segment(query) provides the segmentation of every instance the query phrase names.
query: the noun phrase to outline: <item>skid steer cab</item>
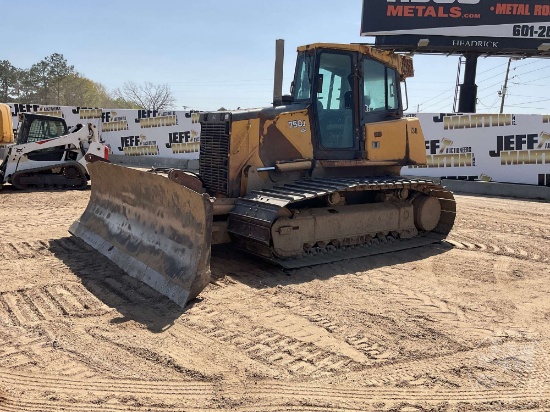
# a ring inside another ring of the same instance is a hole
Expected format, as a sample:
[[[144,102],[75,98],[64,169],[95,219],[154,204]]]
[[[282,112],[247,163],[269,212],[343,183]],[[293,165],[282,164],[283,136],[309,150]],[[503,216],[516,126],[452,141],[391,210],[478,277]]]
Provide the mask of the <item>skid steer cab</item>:
[[[96,125],[90,123],[86,124],[79,124],[69,130],[64,118],[35,114],[24,113],[19,115],[19,124],[15,144],[8,147],[6,155],[0,167],[0,184],[11,183],[16,189],[23,189],[35,187],[44,188],[56,188],[83,189],[87,188],[89,176],[86,162],[96,160],[108,160],[108,148],[100,142]]]

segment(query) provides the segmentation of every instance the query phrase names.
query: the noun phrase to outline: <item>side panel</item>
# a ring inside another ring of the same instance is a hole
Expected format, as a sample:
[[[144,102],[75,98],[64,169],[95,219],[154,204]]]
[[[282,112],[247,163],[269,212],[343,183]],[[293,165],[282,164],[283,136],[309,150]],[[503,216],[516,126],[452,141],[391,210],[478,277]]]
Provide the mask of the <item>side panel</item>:
[[[420,123],[420,119],[416,118],[406,118],[407,124],[408,147],[409,155],[409,165],[424,165],[427,163],[426,148],[425,138]]]
[[[268,119],[263,122],[260,140],[260,156],[264,165],[269,166],[281,161],[291,161],[301,159],[312,159],[313,155],[313,150],[311,134],[311,126],[307,110],[301,110],[299,111],[282,113],[273,120]]]
[[[369,123],[365,124],[365,132],[366,144],[367,160],[376,161],[405,161],[407,154],[407,122],[404,118],[399,120]]]
[[[260,122],[259,118],[252,118],[254,119],[234,121],[231,125],[231,132],[229,150],[229,165],[228,188],[228,193],[229,197],[237,197],[242,193],[241,186],[241,179],[243,170],[247,164],[261,165],[258,154]]]
[[[415,118],[403,118],[398,120],[369,123],[365,124],[365,131],[367,160],[376,161],[398,161],[405,165],[422,165],[426,163],[425,143],[423,134],[419,119]]]
[[[279,113],[272,117],[262,112],[259,116],[251,119],[234,121],[231,126],[231,134],[229,152],[229,191],[230,197],[236,197],[246,192],[245,183],[240,181],[244,170],[247,166],[258,167],[271,167],[278,163],[313,158],[312,133],[309,114],[307,109]]]

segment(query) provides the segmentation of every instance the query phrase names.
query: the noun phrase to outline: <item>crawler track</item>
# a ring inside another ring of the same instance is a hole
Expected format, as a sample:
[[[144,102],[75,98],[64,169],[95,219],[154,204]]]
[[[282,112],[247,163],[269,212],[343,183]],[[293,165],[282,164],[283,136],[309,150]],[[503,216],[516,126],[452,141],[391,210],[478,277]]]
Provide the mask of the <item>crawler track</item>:
[[[57,189],[64,188],[81,190],[87,188],[88,181],[84,167],[79,162],[65,162],[58,165],[50,166],[17,172],[11,177],[11,182],[14,187],[21,190],[36,187],[50,189]],[[54,169],[60,169],[56,173]]]
[[[441,186],[430,181],[405,179],[397,177],[377,178],[341,178],[305,179],[279,187],[254,191],[245,197],[237,201],[229,220],[229,230],[236,238],[236,243],[240,248],[274,262],[283,267],[290,269],[391,252],[423,246],[443,240],[451,230],[455,219],[456,207],[453,194]],[[347,239],[341,239],[341,245],[329,248],[315,247],[305,251],[304,256],[287,259],[277,258],[271,250],[271,227],[280,214],[282,208],[289,207],[305,201],[324,197],[336,192],[348,192],[367,191],[378,192],[405,189],[437,198],[442,210],[440,221],[432,232],[424,232],[412,239],[400,239],[393,236],[371,239],[355,239],[351,242]]]

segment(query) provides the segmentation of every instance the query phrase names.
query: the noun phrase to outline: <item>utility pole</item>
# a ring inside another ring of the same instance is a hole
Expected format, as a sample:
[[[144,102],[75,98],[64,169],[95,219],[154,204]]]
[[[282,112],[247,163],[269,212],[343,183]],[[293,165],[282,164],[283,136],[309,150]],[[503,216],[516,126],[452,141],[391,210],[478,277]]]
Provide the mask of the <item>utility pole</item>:
[[[460,88],[458,112],[463,113],[476,113],[477,85],[475,84],[477,65],[477,60],[480,53],[473,52],[465,53],[465,69],[463,83]]]
[[[498,113],[502,114],[503,112],[504,103],[505,97],[507,93],[507,85],[509,74],[510,66],[512,58],[509,58],[509,59],[506,72],[505,79],[503,87],[501,91],[501,99],[500,112]]]

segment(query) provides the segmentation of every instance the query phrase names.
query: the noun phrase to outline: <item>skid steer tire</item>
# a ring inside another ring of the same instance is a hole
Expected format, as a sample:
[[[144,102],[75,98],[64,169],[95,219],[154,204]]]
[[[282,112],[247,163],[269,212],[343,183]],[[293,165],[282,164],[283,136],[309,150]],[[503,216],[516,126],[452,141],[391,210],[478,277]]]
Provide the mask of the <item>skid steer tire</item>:
[[[145,283],[182,307],[190,300],[196,297],[210,281],[210,263],[212,219],[212,202],[207,194],[200,194],[165,177],[104,162],[95,162],[88,165],[92,183],[90,201],[82,216],[70,226],[69,232],[83,240],[111,260],[131,276]]]

